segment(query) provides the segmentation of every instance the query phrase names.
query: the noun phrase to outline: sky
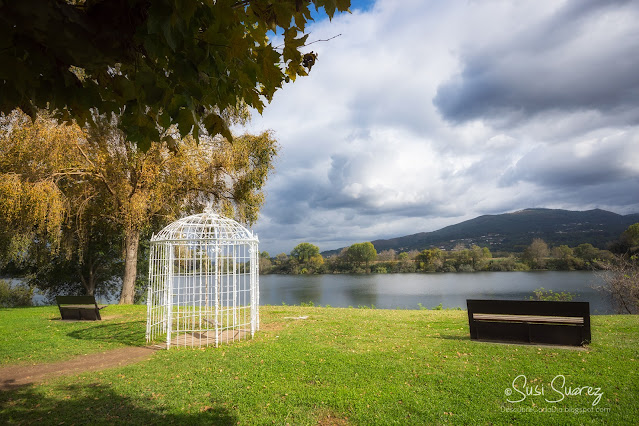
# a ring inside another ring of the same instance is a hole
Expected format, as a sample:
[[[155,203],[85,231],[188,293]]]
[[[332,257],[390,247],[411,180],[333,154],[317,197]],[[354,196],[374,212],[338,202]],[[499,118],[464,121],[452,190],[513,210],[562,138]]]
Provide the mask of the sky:
[[[499,214],[528,208],[603,209],[622,214],[639,213],[639,1],[560,0],[474,1],[380,0],[352,2],[351,14],[340,14],[331,21],[319,18],[309,28],[309,41],[336,38],[305,47],[319,54],[311,74],[283,87],[261,115],[255,113],[248,131],[273,130],[281,149],[266,187],[266,200],[259,219],[252,228],[260,237],[260,248],[272,255],[290,252],[299,242],[311,242],[324,251],[361,242],[431,231],[485,214]]]

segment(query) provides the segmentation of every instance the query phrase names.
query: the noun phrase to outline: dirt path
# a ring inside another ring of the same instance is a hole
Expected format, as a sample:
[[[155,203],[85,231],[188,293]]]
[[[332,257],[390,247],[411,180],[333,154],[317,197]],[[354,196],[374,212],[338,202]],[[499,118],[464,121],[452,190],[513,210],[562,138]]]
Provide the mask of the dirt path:
[[[95,354],[83,355],[66,361],[44,364],[20,366],[8,366],[0,368],[0,390],[7,390],[59,376],[76,374],[132,364],[149,358],[158,349],[150,347],[126,347]]]

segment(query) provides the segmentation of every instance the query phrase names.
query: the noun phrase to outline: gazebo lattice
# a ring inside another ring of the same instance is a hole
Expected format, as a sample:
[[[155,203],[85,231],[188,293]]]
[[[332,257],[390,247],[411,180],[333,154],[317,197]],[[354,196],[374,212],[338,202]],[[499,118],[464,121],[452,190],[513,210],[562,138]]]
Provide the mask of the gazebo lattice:
[[[242,339],[253,335],[259,328],[259,308],[258,237],[234,220],[220,216],[208,209],[204,213],[190,216],[174,222],[152,237],[150,248],[149,282],[147,302],[147,324],[146,333],[147,343],[165,338],[167,350],[172,346],[183,346],[196,347],[214,345]]]

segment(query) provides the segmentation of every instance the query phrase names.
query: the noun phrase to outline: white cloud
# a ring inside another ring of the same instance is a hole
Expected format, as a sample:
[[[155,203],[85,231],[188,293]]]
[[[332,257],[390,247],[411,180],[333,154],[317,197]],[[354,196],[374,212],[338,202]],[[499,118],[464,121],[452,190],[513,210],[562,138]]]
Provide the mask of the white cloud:
[[[327,250],[357,242],[432,230],[485,213],[499,213],[528,207],[605,208],[622,213],[639,212],[636,188],[639,181],[639,104],[639,34],[634,24],[639,16],[639,8],[630,2],[541,1],[491,2],[378,1],[373,8],[313,24],[309,41],[342,35],[330,41],[308,46],[320,55],[310,75],[284,88],[252,125],[252,130],[273,129],[283,148],[274,174],[268,182],[266,203],[257,226],[263,248],[273,253],[291,250],[298,242],[310,241]]]

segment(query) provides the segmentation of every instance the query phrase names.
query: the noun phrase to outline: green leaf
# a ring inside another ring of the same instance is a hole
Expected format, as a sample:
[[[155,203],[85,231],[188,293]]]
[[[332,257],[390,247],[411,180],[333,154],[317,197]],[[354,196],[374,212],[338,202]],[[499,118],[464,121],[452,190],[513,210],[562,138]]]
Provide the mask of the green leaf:
[[[183,108],[187,107],[188,101],[186,97],[180,94],[176,94],[172,97],[167,109],[168,114],[172,117],[177,117],[181,110]]]
[[[190,24],[190,22],[193,18],[198,8],[198,3],[194,0],[181,0],[179,3],[179,11],[178,9],[179,14],[183,19],[186,24]]]
[[[158,124],[165,130],[169,128],[171,124],[171,118],[169,114],[165,112],[158,114],[157,119]]]
[[[122,99],[122,104],[123,104],[132,99],[136,99],[135,86],[130,80],[123,76],[116,76],[112,80],[111,87],[115,93],[119,95]]]
[[[220,134],[230,141],[233,139],[232,135],[224,119],[215,113],[212,113],[204,118],[203,123],[209,135],[212,136]]]
[[[177,124],[179,129],[182,136],[185,136],[190,133],[193,127],[196,123],[195,122],[193,113],[190,109],[186,108],[182,108],[179,112],[177,118]]]
[[[162,32],[164,36],[164,37],[172,51],[176,52],[177,44],[174,38],[171,24],[170,20],[165,20],[162,24]]]

